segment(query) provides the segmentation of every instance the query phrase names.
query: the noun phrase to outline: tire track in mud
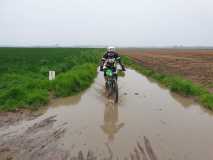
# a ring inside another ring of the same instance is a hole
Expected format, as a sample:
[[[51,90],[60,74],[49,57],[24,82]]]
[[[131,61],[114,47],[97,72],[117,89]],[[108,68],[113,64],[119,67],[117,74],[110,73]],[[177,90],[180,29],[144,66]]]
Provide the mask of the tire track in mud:
[[[144,137],[145,145],[144,143],[145,149],[145,150],[143,148],[141,143],[137,142],[137,146],[134,149],[134,151],[129,153],[129,157],[126,157],[122,159],[125,160],[158,160],[154,152],[150,142],[147,137]],[[84,155],[82,151],[78,151],[80,152],[76,155],[78,156],[70,157],[70,160],[96,160],[98,159],[94,152],[90,151],[89,151]],[[110,156],[102,158],[102,160],[119,160],[119,157],[114,157],[113,152],[109,145],[107,144],[105,144],[107,148],[109,155]],[[146,144],[146,143],[148,143],[148,147]],[[145,151],[146,150],[146,153]]]
[[[20,135],[16,136],[14,133],[13,136],[12,136],[3,137],[7,135],[1,136],[0,147],[0,158],[5,160],[10,159],[25,160],[30,159],[34,160],[39,159],[54,159],[59,156],[63,159],[65,159],[65,152],[60,150],[56,145],[58,140],[65,132],[65,124],[62,125],[57,127],[58,128],[53,128],[53,125],[56,120],[55,117],[57,116],[52,116],[45,119],[38,123],[36,123],[30,127]]]
[[[39,159],[46,160],[68,160],[66,159],[75,160],[98,160],[97,155],[92,151],[88,151],[85,156],[81,150],[77,156],[71,156],[68,151],[59,149],[57,146],[57,142],[63,135],[66,131],[66,122],[59,127],[52,129],[54,122],[56,122],[56,115],[47,118],[38,123],[34,124],[25,131],[22,135],[18,136],[15,135],[11,137],[8,137],[11,133],[6,134],[1,136],[1,138],[6,137],[0,144],[0,156],[1,160],[35,160]],[[146,154],[141,144],[137,141],[137,147],[134,148],[134,152],[129,154],[131,155],[123,159],[140,160],[157,160],[156,156],[153,151],[151,144],[148,139],[144,136]],[[119,159],[118,157],[114,158],[113,152],[109,145],[110,144],[105,143],[106,147],[108,151],[108,157],[104,157],[103,160],[108,160]],[[150,159],[146,158],[150,156]]]

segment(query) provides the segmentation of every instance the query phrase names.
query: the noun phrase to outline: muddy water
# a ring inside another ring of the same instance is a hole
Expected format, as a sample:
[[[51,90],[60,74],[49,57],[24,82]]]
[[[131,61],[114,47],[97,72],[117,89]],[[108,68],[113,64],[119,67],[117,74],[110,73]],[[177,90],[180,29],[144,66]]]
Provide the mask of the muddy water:
[[[105,96],[103,75],[100,73],[91,87],[83,93],[77,96],[62,99],[51,102],[50,106],[42,116],[30,121],[24,121],[14,126],[0,128],[0,157],[6,158],[10,156],[15,159],[67,159],[79,154],[81,150],[84,156],[89,152],[99,159],[125,159],[123,158],[150,160],[199,160],[203,159],[208,160],[213,160],[213,154],[212,150],[213,146],[213,120],[212,113],[205,110],[191,100],[171,93],[163,87],[132,70],[127,70],[125,77],[120,77],[118,81],[120,94],[119,99],[119,103],[116,105]]]

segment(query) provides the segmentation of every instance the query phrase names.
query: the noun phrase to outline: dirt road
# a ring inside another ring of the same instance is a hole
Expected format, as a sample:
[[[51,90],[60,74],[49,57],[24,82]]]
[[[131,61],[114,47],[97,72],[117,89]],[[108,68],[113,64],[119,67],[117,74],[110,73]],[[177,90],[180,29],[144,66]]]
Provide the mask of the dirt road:
[[[132,70],[127,70],[125,77],[120,77],[118,81],[120,94],[118,105],[113,104],[105,95],[103,74],[99,74],[92,86],[83,93],[77,96],[56,100],[52,102],[42,115],[34,118],[20,121],[16,123],[8,123],[0,127],[0,160],[77,160],[113,159],[150,160],[212,160],[213,156],[212,150],[213,144],[212,134],[213,132],[213,121],[212,112],[209,112],[193,102],[192,100],[172,94],[166,89],[152,81]]]
[[[146,67],[162,73],[177,74],[202,85],[209,89],[209,91],[213,92],[213,50],[197,49],[143,49],[123,49],[119,51],[121,52],[121,53],[129,56],[140,62]]]

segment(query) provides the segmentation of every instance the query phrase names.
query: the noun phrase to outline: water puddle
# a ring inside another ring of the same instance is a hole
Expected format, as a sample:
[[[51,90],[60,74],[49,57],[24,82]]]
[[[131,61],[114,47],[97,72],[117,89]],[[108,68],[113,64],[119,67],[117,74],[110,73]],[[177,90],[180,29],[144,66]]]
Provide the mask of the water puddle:
[[[118,81],[119,87],[119,103],[116,105],[106,98],[104,88],[104,82],[103,75],[100,73],[91,87],[83,93],[76,96],[53,101],[48,109],[43,115],[32,121],[24,121],[17,125],[6,128],[2,128],[0,132],[0,148],[7,146],[17,149],[17,144],[24,154],[18,152],[12,157],[22,157],[24,159],[31,158],[37,152],[41,153],[41,159],[47,159],[53,151],[65,159],[70,156],[78,155],[83,156],[93,152],[96,157],[102,159],[123,159],[128,158],[132,159],[157,160],[189,160],[202,159],[209,160],[213,159],[213,151],[212,153],[213,141],[212,137],[213,131],[213,120],[212,113],[204,109],[190,99],[179,96],[170,92],[161,86],[132,70],[127,70],[125,77],[120,77]],[[33,147],[31,151],[23,147],[23,142]],[[14,139],[18,139],[15,144],[11,145]],[[19,138],[25,134],[28,135],[23,139]],[[43,149],[39,150],[39,146],[43,145]],[[43,137],[41,142],[37,139]],[[64,151],[59,153],[57,149]],[[44,155],[48,152],[48,156]],[[6,158],[6,151],[4,155]],[[37,138],[34,142],[32,141]]]

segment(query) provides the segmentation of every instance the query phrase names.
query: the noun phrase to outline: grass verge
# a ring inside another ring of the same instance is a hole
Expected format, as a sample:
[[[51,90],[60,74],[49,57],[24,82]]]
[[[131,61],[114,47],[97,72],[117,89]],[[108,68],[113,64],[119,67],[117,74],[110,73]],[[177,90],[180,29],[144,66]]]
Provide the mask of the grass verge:
[[[174,92],[187,96],[191,96],[195,97],[196,100],[205,107],[211,110],[213,110],[213,94],[209,92],[208,91],[207,89],[200,85],[196,84],[189,80],[187,80],[179,76],[170,75],[159,73],[153,70],[143,67],[142,65],[135,62],[128,57],[124,56],[123,59],[124,63],[128,66],[134,69],[140,73],[157,81],[164,85],[170,89],[170,91]]]
[[[0,111],[14,111],[18,109],[23,108],[35,110],[42,106],[46,105],[49,101],[51,95],[58,97],[70,96],[83,90],[87,88],[93,81],[96,76],[97,69],[97,65],[104,50],[103,49],[81,48],[0,48]],[[56,70],[56,79],[52,81],[48,81],[48,70]]]
[[[63,96],[61,97],[72,95],[85,89],[90,86],[90,85],[93,81],[95,76],[96,76],[97,71],[97,66],[94,64],[86,63],[88,64],[85,64],[78,66],[75,67],[71,70],[58,76],[56,80],[52,82],[51,88],[56,96]]]

